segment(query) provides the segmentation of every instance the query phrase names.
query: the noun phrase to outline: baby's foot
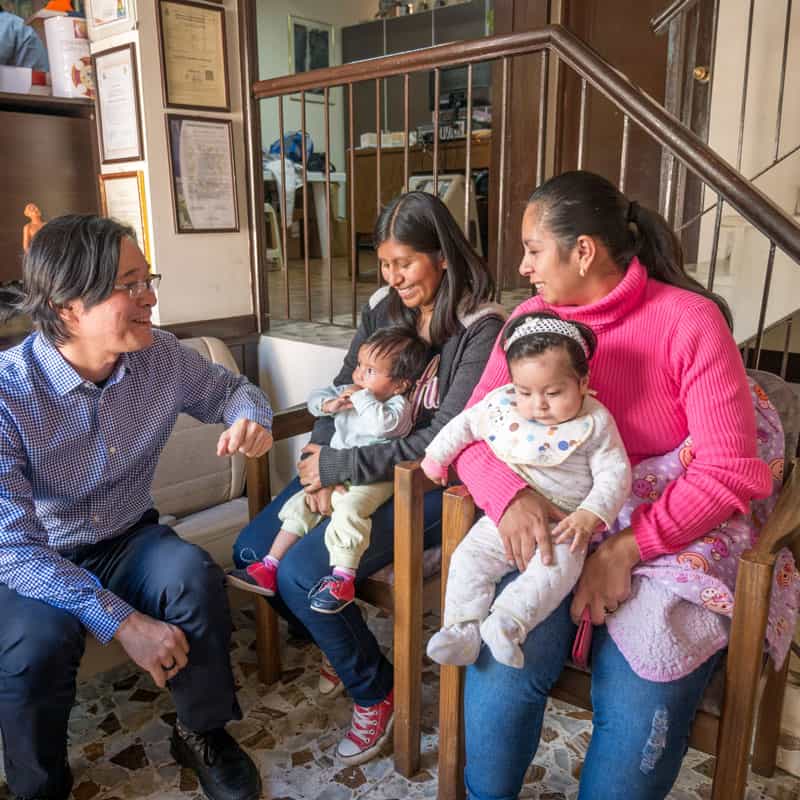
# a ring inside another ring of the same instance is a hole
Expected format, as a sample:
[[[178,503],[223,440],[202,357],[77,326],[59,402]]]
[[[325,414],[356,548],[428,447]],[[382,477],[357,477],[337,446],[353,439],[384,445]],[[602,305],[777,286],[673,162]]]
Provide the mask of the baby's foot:
[[[477,621],[471,621],[442,628],[432,636],[427,645],[427,655],[434,661],[441,664],[464,666],[474,663],[477,659],[480,648],[480,640],[479,629]]]
[[[496,661],[510,667],[521,669],[524,663],[524,655],[519,645],[524,638],[524,633],[518,622],[510,616],[500,611],[495,611],[480,624],[480,635],[489,648]]]

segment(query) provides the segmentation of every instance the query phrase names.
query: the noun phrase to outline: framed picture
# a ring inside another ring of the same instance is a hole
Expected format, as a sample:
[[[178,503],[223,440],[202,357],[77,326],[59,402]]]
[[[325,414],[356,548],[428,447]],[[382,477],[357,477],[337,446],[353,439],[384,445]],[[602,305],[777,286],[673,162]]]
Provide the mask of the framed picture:
[[[135,49],[135,45],[131,43],[97,53],[92,58],[96,87],[97,122],[101,159],[104,164],[144,159],[143,140]]]
[[[137,21],[135,0],[86,0],[86,16],[88,33],[90,41],[97,41],[116,34],[133,29],[137,26]]]
[[[334,26],[328,23],[320,22],[290,14],[288,18],[289,24],[289,74],[295,74],[332,66],[334,55]],[[324,102],[324,89],[315,89],[306,90],[306,99],[315,102]],[[299,100],[299,96],[292,96],[292,100]]]
[[[161,58],[163,95],[165,106],[190,109],[230,111],[224,7],[182,0],[158,0],[157,13]]]
[[[168,114],[166,118],[168,138],[175,226],[176,233],[234,232],[239,230],[237,199],[233,154],[231,121]]]
[[[137,243],[149,263],[151,259],[148,232],[148,225],[144,179],[144,173],[139,171],[99,175],[99,181],[102,213],[132,227],[136,235]]]

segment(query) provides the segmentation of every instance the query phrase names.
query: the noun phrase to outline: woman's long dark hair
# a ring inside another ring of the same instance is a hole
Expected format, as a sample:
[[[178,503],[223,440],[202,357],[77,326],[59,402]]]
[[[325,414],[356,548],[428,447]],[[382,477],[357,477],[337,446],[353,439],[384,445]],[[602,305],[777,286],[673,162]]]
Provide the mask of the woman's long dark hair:
[[[631,201],[608,180],[596,174],[585,171],[572,171],[555,176],[538,187],[529,198],[529,204],[535,204],[540,209],[542,225],[554,236],[562,253],[572,251],[580,235],[593,236],[605,245],[612,260],[625,272],[633,257],[637,256],[651,278],[699,294],[712,300],[719,308],[731,329],[733,325],[731,311],[723,298],[709,291],[701,284],[686,273],[679,239],[663,217],[658,213]]]
[[[441,257],[446,260],[447,266],[435,298],[430,330],[432,344],[440,346],[457,331],[459,326],[459,313],[471,313],[494,295],[494,283],[484,262],[473,249],[444,203],[435,196],[424,192],[410,192],[395,198],[381,211],[374,230],[374,241],[376,249],[384,242],[391,239],[416,251],[436,258]],[[405,308],[396,291],[392,290],[389,296],[389,314],[394,322],[416,329],[419,310]]]

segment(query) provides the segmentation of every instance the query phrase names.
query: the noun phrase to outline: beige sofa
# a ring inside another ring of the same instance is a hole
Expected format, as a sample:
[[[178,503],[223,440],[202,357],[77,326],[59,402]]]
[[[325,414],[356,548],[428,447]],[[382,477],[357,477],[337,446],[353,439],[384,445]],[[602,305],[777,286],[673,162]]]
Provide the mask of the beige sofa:
[[[222,458],[216,456],[216,443],[225,425],[206,425],[182,413],[161,455],[154,479],[153,494],[155,505],[161,515],[161,521],[171,526],[180,536],[206,549],[223,568],[231,567],[232,546],[237,534],[248,523],[248,502],[244,494],[246,465],[244,455]],[[126,654],[116,642],[103,647],[89,634],[79,674],[83,678],[108,669],[126,660]],[[183,340],[182,344],[198,351],[214,363],[219,363],[238,374],[238,369],[229,350],[223,342],[214,338],[203,337]]]

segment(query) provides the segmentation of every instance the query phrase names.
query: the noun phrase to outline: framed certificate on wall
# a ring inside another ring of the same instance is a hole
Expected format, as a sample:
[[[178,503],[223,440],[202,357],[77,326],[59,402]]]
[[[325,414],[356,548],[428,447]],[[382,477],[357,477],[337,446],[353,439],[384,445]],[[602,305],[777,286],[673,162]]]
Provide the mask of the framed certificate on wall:
[[[164,101],[165,106],[192,109],[230,111],[224,8],[183,0],[158,0],[158,20]]]
[[[167,114],[167,123],[175,229],[177,233],[235,232],[239,229],[231,121]]]
[[[116,34],[135,28],[137,23],[136,8],[135,0],[86,0],[86,17],[88,34],[90,41],[97,41]]]
[[[135,231],[137,243],[149,264],[151,257],[149,243],[144,174],[140,171],[99,175],[102,214],[130,226]]]
[[[104,164],[144,159],[142,127],[140,113],[137,69],[134,43],[130,43],[92,55],[97,97],[97,121],[101,158]]]

